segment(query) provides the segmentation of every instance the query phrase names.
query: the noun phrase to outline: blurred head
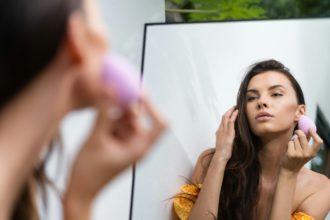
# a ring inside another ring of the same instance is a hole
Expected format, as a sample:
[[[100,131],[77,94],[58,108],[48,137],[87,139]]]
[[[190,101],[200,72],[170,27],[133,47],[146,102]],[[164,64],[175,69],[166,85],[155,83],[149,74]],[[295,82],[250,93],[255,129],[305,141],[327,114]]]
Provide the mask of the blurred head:
[[[239,109],[243,109],[241,117],[246,117],[250,128],[253,134],[260,138],[262,137],[285,132],[292,132],[297,124],[300,115],[304,114],[305,110],[305,103],[303,94],[301,89],[294,77],[290,74],[289,69],[279,62],[275,60],[268,60],[256,64],[252,67],[245,77],[241,85],[238,99],[240,104]]]
[[[0,109],[35,80],[47,72],[54,71],[58,74],[65,74],[73,79],[73,89],[72,94],[77,102],[77,105],[83,105],[90,104],[97,92],[98,88],[101,59],[107,50],[107,46],[105,32],[99,17],[95,1],[91,0],[30,0],[28,1],[22,0],[1,1],[0,12],[0,70],[1,74],[0,87]]]
[[[67,100],[74,102],[73,107],[80,107],[92,104],[100,92],[100,71],[102,59],[107,50],[107,45],[104,27],[100,19],[95,0],[8,0],[0,2],[0,110],[29,88],[40,82],[50,82],[60,86],[58,93],[64,94]],[[38,213],[36,209],[34,184],[38,181],[41,185],[48,181],[44,174],[44,165],[42,165],[27,182],[22,190],[11,219],[38,219]],[[65,92],[61,91],[62,85],[66,88]],[[48,92],[46,87],[44,93]]]

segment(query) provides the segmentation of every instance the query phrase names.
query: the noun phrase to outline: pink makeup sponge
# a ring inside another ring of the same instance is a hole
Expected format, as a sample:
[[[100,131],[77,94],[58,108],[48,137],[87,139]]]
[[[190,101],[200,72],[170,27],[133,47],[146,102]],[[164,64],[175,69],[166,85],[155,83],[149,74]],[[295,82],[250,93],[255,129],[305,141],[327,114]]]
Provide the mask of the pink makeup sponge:
[[[112,55],[106,55],[103,60],[101,74],[102,80],[108,85],[112,87],[115,91],[117,96],[118,96],[119,100],[122,105],[126,105],[137,100],[141,97],[141,91],[140,87],[139,80],[140,73],[125,59],[117,55],[110,54]]]
[[[298,123],[298,128],[304,132],[306,136],[308,135],[309,131],[310,127],[311,128],[315,131],[317,130],[316,127],[315,122],[314,124],[313,120],[308,117],[304,115],[300,116]]]

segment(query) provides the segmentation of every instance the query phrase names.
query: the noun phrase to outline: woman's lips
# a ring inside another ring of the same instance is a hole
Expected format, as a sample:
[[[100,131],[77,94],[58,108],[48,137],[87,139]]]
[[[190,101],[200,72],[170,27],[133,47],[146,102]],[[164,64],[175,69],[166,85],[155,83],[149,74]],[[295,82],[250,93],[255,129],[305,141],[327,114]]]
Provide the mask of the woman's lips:
[[[262,112],[258,114],[257,115],[255,118],[257,121],[266,121],[272,119],[270,118],[274,118],[272,117],[274,116],[266,112]]]
[[[273,117],[269,116],[259,116],[261,117],[257,117],[256,120],[259,121],[267,121],[271,119]]]

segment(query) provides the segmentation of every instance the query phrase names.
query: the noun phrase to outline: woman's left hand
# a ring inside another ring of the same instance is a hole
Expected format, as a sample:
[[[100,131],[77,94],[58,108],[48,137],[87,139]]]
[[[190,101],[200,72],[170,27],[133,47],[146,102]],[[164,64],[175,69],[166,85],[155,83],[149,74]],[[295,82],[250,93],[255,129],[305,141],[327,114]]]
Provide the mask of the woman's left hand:
[[[304,165],[306,163],[314,157],[315,157],[320,148],[320,147],[323,142],[323,141],[316,132],[312,129],[310,129],[309,132],[311,136],[314,141],[312,145],[310,145],[308,139],[304,133],[304,132],[300,130],[296,130],[295,133],[294,137],[290,140],[288,144],[288,148],[284,158],[282,162],[282,169],[295,173],[299,173],[298,172]]]

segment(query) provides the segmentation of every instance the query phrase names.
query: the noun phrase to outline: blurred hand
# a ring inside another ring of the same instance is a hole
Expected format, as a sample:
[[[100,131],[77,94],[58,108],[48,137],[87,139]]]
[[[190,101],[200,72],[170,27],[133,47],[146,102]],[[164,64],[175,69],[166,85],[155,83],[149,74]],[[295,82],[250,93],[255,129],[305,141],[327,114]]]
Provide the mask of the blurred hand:
[[[314,141],[312,145],[308,144],[308,139],[304,133],[304,132],[300,130],[296,130],[295,133],[294,137],[289,142],[287,151],[283,159],[282,164],[282,168],[286,170],[294,173],[298,173],[299,170],[303,167],[305,163],[312,159],[317,153],[318,152],[323,141],[316,132],[312,129],[311,130],[310,128],[309,133]]]
[[[216,133],[216,149],[215,156],[216,156],[221,159],[227,161],[231,158],[233,147],[233,143],[235,135],[235,130],[234,126],[238,113],[238,109],[235,110],[235,107],[231,107],[222,117],[222,120],[220,125]]]
[[[99,107],[98,114],[94,128],[90,136],[79,153],[74,163],[66,195],[66,199],[70,199],[74,198],[86,202],[90,202],[105,185],[118,174],[127,168],[145,155],[161,134],[166,127],[166,124],[163,118],[147,98],[144,98],[141,105],[136,104],[126,107],[119,115],[110,110],[116,109],[116,107],[105,105]],[[144,115],[149,117],[152,125],[151,128],[147,128],[142,122]]]

